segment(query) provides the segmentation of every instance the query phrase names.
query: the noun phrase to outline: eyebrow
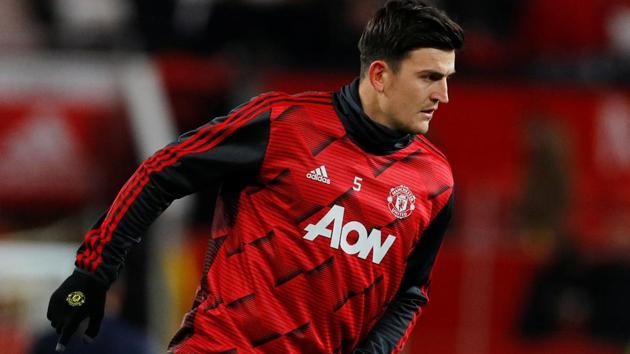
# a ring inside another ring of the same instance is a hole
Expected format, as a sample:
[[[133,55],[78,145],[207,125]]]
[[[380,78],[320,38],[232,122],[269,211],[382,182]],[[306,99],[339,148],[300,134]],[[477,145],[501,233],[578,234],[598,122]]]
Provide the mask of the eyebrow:
[[[441,78],[445,77],[449,78],[455,74],[456,72],[454,71],[450,73],[446,74],[443,73],[435,70],[429,70],[423,70],[418,72],[418,75],[437,75]]]

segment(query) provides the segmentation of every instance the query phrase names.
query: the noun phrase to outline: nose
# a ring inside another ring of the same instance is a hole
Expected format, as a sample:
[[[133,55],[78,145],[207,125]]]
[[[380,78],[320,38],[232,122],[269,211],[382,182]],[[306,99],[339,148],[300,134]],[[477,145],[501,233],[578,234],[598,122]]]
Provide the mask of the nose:
[[[431,95],[431,99],[436,102],[443,103],[447,103],[449,102],[448,91],[448,87],[447,83],[446,78],[443,78],[443,79],[435,83],[435,87]]]

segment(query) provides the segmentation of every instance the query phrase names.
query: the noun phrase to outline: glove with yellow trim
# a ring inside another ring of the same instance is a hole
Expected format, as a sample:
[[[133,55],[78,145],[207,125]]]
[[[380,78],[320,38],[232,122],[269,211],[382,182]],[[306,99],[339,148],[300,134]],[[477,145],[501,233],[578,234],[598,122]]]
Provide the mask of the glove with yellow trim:
[[[77,329],[82,321],[89,317],[89,324],[86,330],[84,339],[89,342],[95,338],[99,331],[102,319],[103,319],[107,287],[92,277],[88,275],[75,270],[60,286],[52,295],[49,302],[47,314],[47,318],[51,321],[51,325],[55,328],[60,337],[55,350],[58,352],[64,351],[72,335]]]

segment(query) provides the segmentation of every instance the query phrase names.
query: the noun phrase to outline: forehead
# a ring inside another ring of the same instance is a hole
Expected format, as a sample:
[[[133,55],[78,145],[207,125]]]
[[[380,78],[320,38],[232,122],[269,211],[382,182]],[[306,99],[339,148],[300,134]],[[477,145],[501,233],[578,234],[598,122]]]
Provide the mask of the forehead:
[[[451,74],[455,72],[455,50],[444,50],[433,48],[420,48],[410,51],[408,54],[401,62],[403,70],[411,70],[415,72],[423,71],[427,70],[434,71],[447,75]]]

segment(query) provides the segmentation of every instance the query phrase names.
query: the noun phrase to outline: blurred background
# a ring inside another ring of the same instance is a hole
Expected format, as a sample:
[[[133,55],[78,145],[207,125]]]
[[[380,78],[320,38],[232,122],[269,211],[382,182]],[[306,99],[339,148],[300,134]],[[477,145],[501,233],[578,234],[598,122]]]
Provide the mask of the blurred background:
[[[630,0],[556,0],[435,0],[466,30],[466,48],[457,55],[457,75],[450,83],[450,104],[442,107],[428,137],[449,156],[457,186],[457,213],[434,271],[431,301],[412,335],[405,353],[474,354],[517,353],[630,353]],[[357,76],[359,65],[356,43],[364,25],[383,0],[0,0],[0,346],[2,353],[51,353],[56,341],[45,318],[48,296],[73,269],[74,253],[85,232],[110,203],[140,161],[176,137],[264,91],[336,90]],[[109,294],[108,315],[96,347],[75,346],[74,353],[162,353],[191,303],[198,281],[212,207],[212,195],[197,195],[175,202],[150,230],[142,245],[131,252],[124,274]]]

